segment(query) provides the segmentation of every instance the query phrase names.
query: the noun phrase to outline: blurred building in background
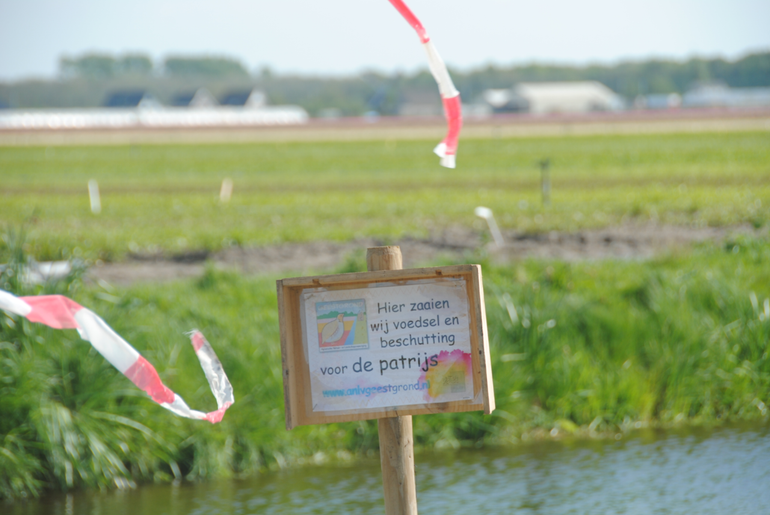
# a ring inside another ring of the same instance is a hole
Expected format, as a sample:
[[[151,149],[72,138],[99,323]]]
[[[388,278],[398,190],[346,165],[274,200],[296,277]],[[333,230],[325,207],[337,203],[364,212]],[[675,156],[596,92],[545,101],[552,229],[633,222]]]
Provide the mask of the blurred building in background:
[[[91,53],[61,59],[61,76],[54,80],[26,80],[13,83],[0,82],[0,129],[91,127],[158,127],[239,126],[306,123],[311,115],[326,121],[357,116],[368,122],[379,122],[383,116],[442,118],[444,109],[430,73],[423,69],[410,74],[367,71],[349,76],[279,76],[265,69],[253,75],[235,59],[205,56],[170,56],[158,64],[147,55],[131,54],[119,56]],[[684,62],[652,60],[604,65],[571,66],[532,64],[505,66],[486,66],[469,71],[452,70],[453,79],[461,95],[463,116],[469,119],[521,113],[529,116],[613,112],[627,108],[662,111],[682,109],[770,110],[770,52],[760,52],[732,61],[693,58]],[[281,99],[282,106],[270,105],[270,99]]]
[[[554,82],[520,83],[514,88],[514,92],[528,103],[528,112],[536,114],[563,113],[581,113],[599,111],[613,111],[623,109],[624,104],[620,96],[598,81],[580,81],[578,82]]]
[[[513,89],[489,89],[483,92],[482,97],[484,103],[489,106],[492,112],[497,113],[529,112],[529,102]]]
[[[584,113],[600,111],[616,111],[625,108],[623,99],[609,88],[597,81],[584,81],[568,82],[542,82],[520,83],[509,89],[486,89],[481,96],[481,101],[467,107],[474,112],[482,112],[482,106],[486,105],[491,113],[523,113],[542,114],[565,113]]]
[[[220,105],[235,108],[268,108],[270,99],[281,99],[281,103],[299,106],[313,116],[327,120],[343,117],[401,116],[416,117],[441,117],[443,110],[433,79],[427,69],[418,69],[411,73],[364,71],[346,76],[321,76],[279,75],[266,68],[251,74],[243,64],[233,58],[205,56],[170,56],[155,62],[149,55],[135,54],[115,55],[91,52],[78,56],[62,56],[59,77],[49,80],[30,79],[13,82],[0,82],[0,109],[80,109],[104,107],[107,96],[120,92],[124,96],[108,104],[113,108],[150,108],[150,99],[142,97],[148,92],[163,105],[176,108],[214,108]],[[683,61],[654,59],[621,62],[609,65],[593,64],[576,66],[530,63],[506,66],[489,65],[467,70],[451,69],[452,78],[462,97],[464,117],[476,117],[512,113],[576,113],[615,110],[622,107],[663,111],[679,108],[768,109],[766,88],[770,88],[770,50],[745,55],[734,60],[693,58]]]
[[[683,107],[712,108],[716,107],[729,108],[747,108],[770,107],[770,87],[744,88],[731,88],[723,84],[702,84],[696,86],[684,94],[682,100]]]
[[[308,113],[300,106],[267,106],[265,93],[257,89],[230,93],[224,96],[220,105],[214,96],[203,87],[193,92],[179,93],[173,97],[172,106],[165,106],[143,90],[119,90],[108,94],[101,108],[60,109],[8,109],[0,112],[0,129],[78,129],[101,128],[174,128],[197,127],[237,127],[305,124],[309,119]]]
[[[219,104],[216,98],[205,88],[199,88],[193,92],[179,93],[172,98],[171,105],[177,107],[202,108],[210,108],[218,106]]]
[[[670,93],[666,94],[638,95],[634,101],[634,107],[637,109],[651,109],[655,110],[676,109],[682,106],[682,97],[677,93]]]
[[[224,106],[236,106],[252,108],[259,108],[264,107],[267,103],[267,98],[264,92],[258,89],[250,89],[246,90],[237,90],[226,93],[220,100],[220,104]]]
[[[103,103],[103,107],[114,108],[156,108],[161,107],[160,102],[144,90],[120,90],[108,94]]]

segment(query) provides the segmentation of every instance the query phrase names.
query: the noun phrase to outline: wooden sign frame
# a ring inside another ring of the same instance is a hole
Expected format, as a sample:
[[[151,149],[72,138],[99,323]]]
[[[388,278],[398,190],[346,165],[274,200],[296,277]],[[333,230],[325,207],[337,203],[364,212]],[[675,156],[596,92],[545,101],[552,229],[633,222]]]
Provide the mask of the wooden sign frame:
[[[277,290],[280,328],[284,390],[287,430],[303,425],[353,421],[412,415],[483,410],[485,414],[491,413],[495,406],[481,271],[480,265],[455,265],[451,266],[368,272],[284,279],[277,281]],[[388,283],[395,286],[414,281],[438,282],[459,278],[464,279],[466,288],[471,353],[473,394],[471,399],[427,404],[356,409],[341,411],[312,411],[309,364],[305,352],[305,339],[300,300],[304,290],[322,288],[329,291],[366,288],[376,283]]]

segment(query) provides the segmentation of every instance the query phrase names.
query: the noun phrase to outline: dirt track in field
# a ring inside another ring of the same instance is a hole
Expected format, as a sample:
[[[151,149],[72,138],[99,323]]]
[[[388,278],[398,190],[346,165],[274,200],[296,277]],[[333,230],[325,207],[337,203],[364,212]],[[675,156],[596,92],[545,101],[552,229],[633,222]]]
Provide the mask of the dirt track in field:
[[[680,250],[699,242],[720,242],[740,234],[768,237],[768,229],[756,230],[749,226],[692,228],[688,226],[628,225],[569,233],[554,232],[543,234],[504,233],[506,245],[501,248],[489,242],[485,234],[466,228],[451,228],[424,240],[408,239],[387,243],[401,246],[405,268],[434,265],[446,259],[456,262],[476,262],[480,252],[485,252],[493,263],[508,263],[527,258],[549,259],[568,261],[614,259],[648,259],[662,253]],[[274,246],[251,248],[231,248],[216,253],[196,252],[173,256],[153,255],[133,255],[125,262],[104,264],[89,270],[89,278],[114,284],[125,285],[141,282],[159,282],[200,276],[204,271],[207,262],[219,269],[233,269],[248,275],[279,274],[305,275],[326,273],[340,269],[353,256],[362,256],[366,248],[386,244],[375,239],[362,239],[344,243],[327,242],[289,243]]]

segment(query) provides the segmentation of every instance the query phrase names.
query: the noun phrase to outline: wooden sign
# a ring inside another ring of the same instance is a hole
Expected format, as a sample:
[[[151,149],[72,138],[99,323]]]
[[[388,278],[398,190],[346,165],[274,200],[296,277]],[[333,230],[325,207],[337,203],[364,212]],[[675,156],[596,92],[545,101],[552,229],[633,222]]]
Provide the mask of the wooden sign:
[[[383,271],[285,279],[277,281],[287,429],[301,425],[351,421],[409,415],[480,410],[490,414],[495,408],[480,265],[458,265],[443,267]]]

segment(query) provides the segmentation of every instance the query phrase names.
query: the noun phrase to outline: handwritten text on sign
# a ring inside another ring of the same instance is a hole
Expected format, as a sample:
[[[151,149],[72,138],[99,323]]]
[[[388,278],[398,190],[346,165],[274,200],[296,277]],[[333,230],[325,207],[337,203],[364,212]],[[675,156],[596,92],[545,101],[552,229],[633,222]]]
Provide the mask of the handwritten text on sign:
[[[472,399],[473,389],[468,305],[465,280],[460,278],[407,281],[404,285],[380,284],[368,288],[326,291],[321,288],[304,290],[301,300],[306,344],[305,348],[311,379],[311,392],[313,411],[333,411],[415,405]]]

